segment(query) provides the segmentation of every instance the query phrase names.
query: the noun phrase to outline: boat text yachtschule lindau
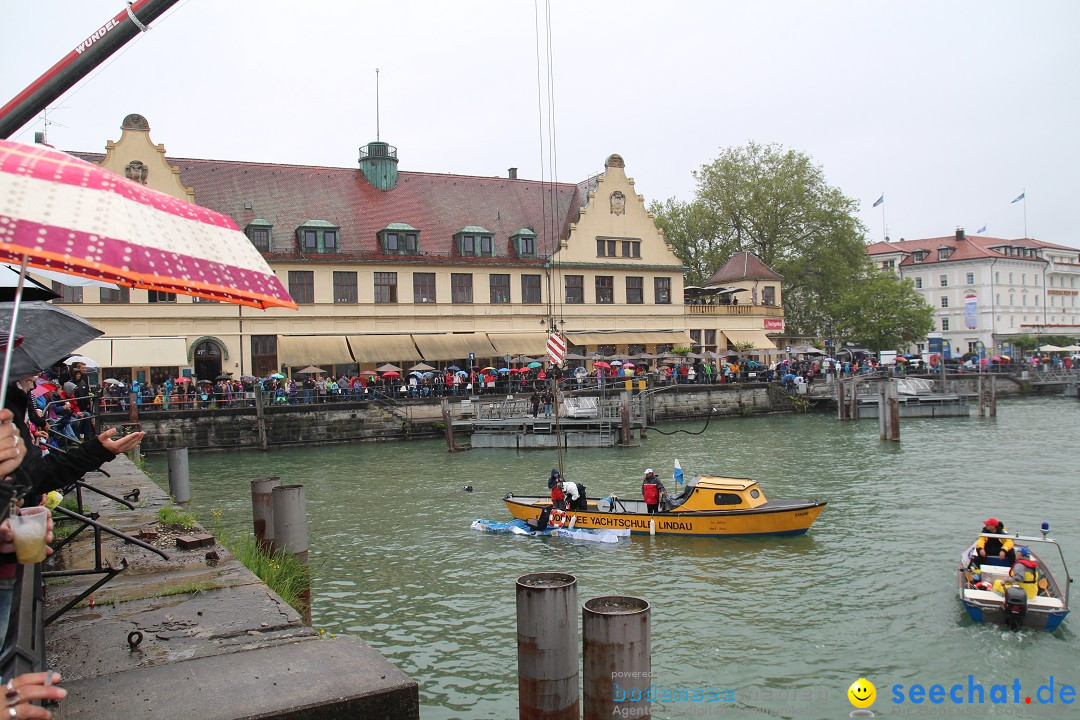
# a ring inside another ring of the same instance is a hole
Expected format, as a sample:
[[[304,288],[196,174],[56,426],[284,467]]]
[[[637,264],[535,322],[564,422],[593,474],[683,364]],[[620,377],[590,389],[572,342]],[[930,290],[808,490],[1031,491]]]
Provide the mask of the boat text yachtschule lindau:
[[[566,520],[579,528],[610,529],[628,529],[633,534],[667,534],[701,536],[766,535],[798,535],[807,531],[826,505],[825,501],[803,500],[767,500],[757,482],[748,479],[711,476],[700,476],[690,479],[678,494],[666,496],[658,514],[649,514],[644,499],[629,500],[613,496],[587,500],[585,509],[565,510]],[[559,516],[552,509],[551,498],[544,496],[517,496],[509,492],[503,499],[512,516],[535,525],[542,514]]]

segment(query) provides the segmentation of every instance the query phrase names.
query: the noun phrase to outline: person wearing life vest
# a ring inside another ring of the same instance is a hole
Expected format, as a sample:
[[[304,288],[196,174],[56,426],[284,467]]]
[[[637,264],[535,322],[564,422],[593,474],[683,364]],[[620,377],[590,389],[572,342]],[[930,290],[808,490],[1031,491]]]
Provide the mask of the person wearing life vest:
[[[658,478],[657,479],[652,468],[648,468],[645,472],[645,478],[642,484],[642,493],[649,513],[654,514],[659,512],[659,506],[661,494],[665,492],[665,488]]]
[[[552,507],[555,509],[566,510],[565,496],[562,490],[561,485],[562,479],[561,475],[557,469],[552,469],[551,474],[548,480],[548,487],[551,493]]]
[[[1017,553],[1017,559],[1010,569],[1009,579],[1011,584],[1016,584],[1023,588],[1029,599],[1037,596],[1039,590],[1038,585],[1040,578],[1037,562],[1031,558],[1030,551],[1025,547],[1021,547]]]
[[[981,557],[996,557],[1008,561],[1011,565],[1015,560],[1014,544],[1012,538],[993,538],[981,536],[976,540],[976,552]],[[983,533],[987,533],[1003,535],[1008,533],[1003,523],[997,519],[991,517],[984,521]]]

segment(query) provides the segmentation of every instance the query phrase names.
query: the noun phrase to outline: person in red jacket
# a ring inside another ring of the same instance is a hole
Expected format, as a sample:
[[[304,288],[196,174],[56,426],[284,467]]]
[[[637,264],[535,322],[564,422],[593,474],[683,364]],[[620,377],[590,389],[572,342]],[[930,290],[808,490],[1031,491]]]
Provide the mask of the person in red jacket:
[[[661,496],[665,491],[663,484],[655,476],[652,468],[648,468],[645,472],[645,478],[642,484],[642,493],[648,509],[648,513],[653,514],[658,513]]]

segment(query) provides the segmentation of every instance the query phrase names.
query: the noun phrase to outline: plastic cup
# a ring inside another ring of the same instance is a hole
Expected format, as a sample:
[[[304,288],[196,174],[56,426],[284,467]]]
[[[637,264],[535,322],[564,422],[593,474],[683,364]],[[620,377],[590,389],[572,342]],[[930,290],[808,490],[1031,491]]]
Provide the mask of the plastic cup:
[[[16,555],[19,564],[32,564],[44,561],[47,555],[46,548],[47,522],[50,516],[49,510],[41,506],[22,509],[19,515],[11,517],[11,528],[14,534]]]

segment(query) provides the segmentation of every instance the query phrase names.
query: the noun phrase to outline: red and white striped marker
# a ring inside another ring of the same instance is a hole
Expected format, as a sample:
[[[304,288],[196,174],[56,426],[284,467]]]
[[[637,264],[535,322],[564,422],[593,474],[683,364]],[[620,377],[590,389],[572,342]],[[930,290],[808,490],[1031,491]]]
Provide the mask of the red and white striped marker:
[[[567,347],[565,338],[561,334],[556,331],[551,331],[548,336],[547,343],[548,358],[553,366],[561,366],[565,359],[566,351]]]

